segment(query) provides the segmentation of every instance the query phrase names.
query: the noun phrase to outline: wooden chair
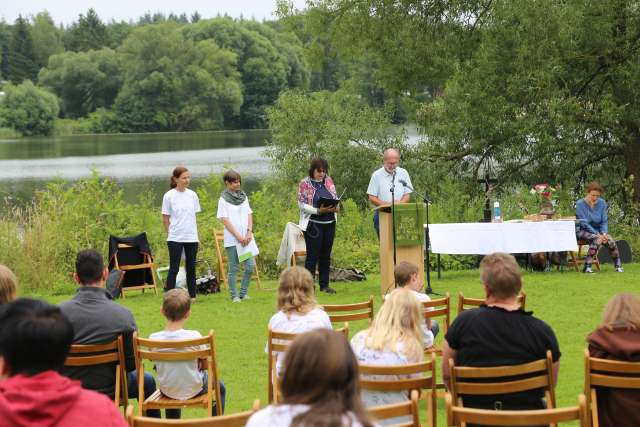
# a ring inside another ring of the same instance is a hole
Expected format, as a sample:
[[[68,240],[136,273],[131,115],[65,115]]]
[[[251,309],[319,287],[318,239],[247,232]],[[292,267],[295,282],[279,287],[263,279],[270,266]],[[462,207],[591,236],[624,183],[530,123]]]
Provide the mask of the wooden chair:
[[[554,391],[555,383],[553,375],[553,364],[551,351],[547,349],[546,358],[523,364],[506,366],[486,367],[477,367],[455,366],[453,359],[449,359],[449,367],[452,398],[456,405],[463,406],[464,400],[462,396],[467,395],[485,396],[490,395],[500,395],[538,389],[544,389],[545,400],[548,408],[554,408],[556,404]]]
[[[327,313],[332,323],[338,323],[355,321],[368,319],[369,324],[372,322],[374,314],[373,296],[370,296],[368,301],[358,303],[346,304],[325,304],[321,306]]]
[[[446,393],[445,397],[448,427],[459,426],[465,426],[468,422],[476,425],[499,426],[529,426],[554,425],[557,423],[571,421],[579,421],[579,427],[589,427],[585,396],[580,393],[578,406],[554,409],[513,411],[514,410],[488,410],[468,408],[454,405],[454,399],[450,393]]]
[[[587,253],[583,254],[583,249],[586,247],[588,251],[589,242],[585,240],[577,240],[578,248],[578,252],[568,251],[569,259],[567,262],[568,266],[574,266],[576,272],[580,272],[579,266],[584,263],[585,257]],[[597,251],[593,258],[592,262],[596,269],[600,272],[600,262],[597,256]]]
[[[133,340],[136,365],[138,373],[138,396],[144,396],[144,360],[155,362],[186,361],[192,361],[206,358],[208,379],[207,392],[186,400],[176,400],[163,395],[160,390],[156,390],[152,395],[139,404],[139,415],[143,415],[147,409],[158,409],[196,407],[203,407],[207,409],[208,416],[212,416],[212,397],[215,396],[216,406],[216,415],[222,414],[219,378],[217,368],[217,360],[213,330],[210,330],[208,335],[200,338],[176,341],[154,340],[141,338],[134,332]]]
[[[269,403],[278,403],[280,397],[278,380],[278,375],[276,371],[277,363],[277,357],[278,353],[284,353],[293,340],[300,334],[296,333],[293,333],[268,329],[268,341],[267,345],[268,365],[268,397]],[[344,333],[345,339],[348,339],[349,329],[346,323],[344,327],[335,331]]]
[[[252,410],[228,415],[223,415],[214,417],[177,420],[170,420],[138,416],[134,416],[134,411],[133,406],[129,405],[126,413],[127,417],[127,421],[130,427],[162,427],[169,426],[192,427],[244,427],[251,416],[260,409],[260,400],[255,400],[252,407]]]
[[[217,260],[217,275],[220,283],[224,284],[225,289],[228,289],[227,276],[227,270],[224,265],[228,262],[226,252],[224,249],[224,230],[214,230],[214,239],[216,248]],[[256,280],[258,289],[262,289],[259,273],[258,262],[257,256],[254,260],[254,268],[252,278]]]
[[[155,274],[155,265],[150,254],[146,253],[140,253],[136,247],[123,243],[117,243],[118,251],[111,261],[113,268],[119,269],[125,273],[122,281],[123,285],[121,289],[122,298],[125,299],[127,292],[142,290],[143,294],[146,289],[152,289],[157,297],[158,296]],[[126,252],[135,252],[134,256],[140,261],[135,263],[125,262],[123,254]],[[126,283],[134,271],[136,275],[136,283],[132,285]]]
[[[485,303],[485,300],[482,298],[470,298],[464,297],[463,293],[460,291],[458,301],[458,309],[457,314],[459,314],[463,311],[473,308],[478,307]],[[523,290],[518,296],[518,302],[522,310],[525,310],[526,298],[526,293]]]
[[[114,402],[118,407],[122,405],[124,410],[128,404],[128,395],[126,365],[125,366],[123,339],[121,335],[116,340],[103,344],[76,344],[71,346],[67,357],[64,364],[65,367],[84,367],[108,364],[115,364],[115,373]]]
[[[298,251],[294,251],[291,258],[291,264],[292,266],[296,266],[297,264],[297,258],[306,257],[307,253],[306,250],[302,251],[302,250]]]
[[[427,411],[431,416],[430,421],[432,427],[437,426],[436,386],[435,355],[432,353],[422,362],[404,365],[377,365],[359,364],[360,378],[360,389],[381,392],[392,392],[403,391],[410,392],[414,390],[421,391],[425,391],[425,400]]]
[[[585,359],[585,377],[584,394],[586,395],[587,407],[590,412],[592,426],[598,427],[599,423],[597,401],[597,393],[599,388],[632,389],[640,389],[640,362],[631,362],[619,361],[596,358],[590,356],[588,350],[585,349],[584,355]]]
[[[440,331],[439,336],[444,336],[448,330],[450,322],[450,296],[447,292],[444,297],[431,299],[432,300],[422,302],[422,313],[425,319],[437,319],[440,323]],[[438,357],[442,357],[442,350],[441,346],[434,343],[434,345],[425,349],[425,356],[428,357],[431,353]],[[445,386],[443,382],[439,382],[435,384],[437,390],[444,390]]]
[[[411,392],[410,400],[404,402],[368,408],[369,415],[378,422],[402,416],[410,416],[412,421],[393,425],[395,427],[420,427],[420,421],[418,403],[419,396],[418,392],[415,390]]]

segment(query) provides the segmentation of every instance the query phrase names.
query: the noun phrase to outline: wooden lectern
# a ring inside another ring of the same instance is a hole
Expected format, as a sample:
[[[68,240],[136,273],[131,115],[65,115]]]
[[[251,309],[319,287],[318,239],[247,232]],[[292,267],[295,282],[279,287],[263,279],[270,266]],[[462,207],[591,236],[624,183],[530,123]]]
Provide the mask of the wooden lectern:
[[[406,261],[416,265],[424,283],[424,260],[423,256],[424,232],[423,224],[425,207],[423,203],[404,203],[395,205],[396,211],[396,262]],[[393,239],[393,218],[391,205],[383,205],[376,208],[379,212],[380,238],[380,246],[379,250],[380,262],[381,292],[383,296],[395,287],[394,272]],[[403,214],[403,218],[399,224],[399,209],[411,215]],[[408,235],[412,235],[414,242],[407,242]]]

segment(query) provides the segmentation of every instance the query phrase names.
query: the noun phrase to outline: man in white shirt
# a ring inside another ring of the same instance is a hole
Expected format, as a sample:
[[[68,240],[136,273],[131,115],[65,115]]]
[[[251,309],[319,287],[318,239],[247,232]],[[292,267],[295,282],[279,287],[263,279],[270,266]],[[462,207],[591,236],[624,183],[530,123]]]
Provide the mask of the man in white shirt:
[[[396,149],[391,148],[384,150],[383,157],[383,167],[375,171],[372,175],[367,189],[368,199],[376,206],[391,204],[392,198],[395,199],[395,203],[405,203],[409,202],[412,185],[408,172],[403,168],[399,167],[400,159],[400,154]],[[379,238],[379,213],[375,210],[374,217],[374,227]]]

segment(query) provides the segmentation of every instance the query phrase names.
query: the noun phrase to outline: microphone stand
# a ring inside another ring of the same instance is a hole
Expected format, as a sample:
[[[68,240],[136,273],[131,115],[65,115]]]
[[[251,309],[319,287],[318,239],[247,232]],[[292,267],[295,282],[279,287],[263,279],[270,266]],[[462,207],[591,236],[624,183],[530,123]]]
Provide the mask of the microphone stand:
[[[393,250],[393,263],[395,269],[396,263],[396,242],[395,209],[395,183],[396,173],[394,170],[392,177],[392,184],[390,190],[392,197],[392,228]]]
[[[441,295],[435,292],[434,292],[431,286],[430,267],[430,254],[429,250],[430,246],[429,233],[429,205],[432,203],[426,192],[422,193],[417,191],[407,183],[401,180],[402,185],[407,188],[421,196],[423,201],[426,206],[426,221],[425,234],[426,270],[427,286],[424,293],[428,294]]]

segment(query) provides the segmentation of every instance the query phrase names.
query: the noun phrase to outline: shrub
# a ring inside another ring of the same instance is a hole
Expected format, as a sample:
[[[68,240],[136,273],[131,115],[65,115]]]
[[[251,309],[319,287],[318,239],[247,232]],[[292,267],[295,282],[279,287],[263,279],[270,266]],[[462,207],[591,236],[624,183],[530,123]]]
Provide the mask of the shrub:
[[[52,133],[55,119],[58,115],[59,111],[58,99],[52,94],[43,89],[34,86],[32,82],[28,80],[17,86],[9,84],[5,87],[6,94],[0,105],[0,125],[13,128],[18,132],[26,136],[39,135],[48,135]]]

